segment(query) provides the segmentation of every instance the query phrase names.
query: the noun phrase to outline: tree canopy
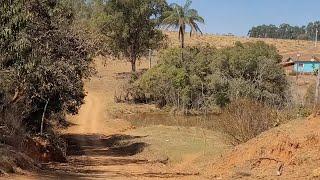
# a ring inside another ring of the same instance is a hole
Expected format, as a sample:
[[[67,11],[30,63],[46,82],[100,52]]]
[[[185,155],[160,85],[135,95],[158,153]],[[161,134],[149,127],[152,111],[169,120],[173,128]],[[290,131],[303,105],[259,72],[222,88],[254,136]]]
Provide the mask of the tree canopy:
[[[127,58],[131,63],[133,72],[136,71],[136,62],[138,58],[147,53],[149,49],[157,49],[161,47],[164,36],[159,28],[158,28],[161,23],[162,13],[167,6],[166,1],[164,0],[110,0],[106,2],[104,14],[105,12],[105,17],[101,27],[103,33],[107,39],[107,44],[109,49],[113,55],[118,57],[121,56]]]
[[[310,22],[307,26],[300,26],[302,27],[296,26],[292,26],[288,24],[281,24],[280,26],[270,25],[262,25],[254,27],[248,32],[248,36],[258,38],[270,38],[289,39],[293,39],[310,40],[314,40],[316,35],[316,32],[317,28],[319,32],[320,28],[320,24],[319,20],[314,22]],[[318,38],[320,38],[320,34],[318,34]]]
[[[21,0],[3,0],[0,6],[0,71],[1,75],[0,84],[0,111],[4,118],[13,106],[17,107],[21,113],[20,119],[26,124],[31,125],[30,131],[39,129],[40,114],[44,113],[44,107],[48,102],[48,107],[44,117],[49,118],[56,114],[71,113],[75,115],[83,102],[85,94],[83,87],[83,79],[88,77],[94,72],[90,65],[91,61],[91,52],[84,41],[77,37],[72,30],[71,25],[74,19],[74,11],[62,1],[56,0],[31,0],[27,1]]]
[[[184,48],[184,39],[187,25],[188,26],[190,27],[190,36],[194,33],[198,32],[202,33],[202,32],[198,24],[199,23],[205,24],[204,23],[204,19],[199,15],[197,10],[191,8],[192,1],[191,0],[187,0],[184,6],[181,6],[175,3],[171,4],[169,10],[165,11],[164,14],[165,18],[163,20],[163,25],[165,25],[167,29],[170,28],[178,29],[179,40],[181,41],[181,48]]]

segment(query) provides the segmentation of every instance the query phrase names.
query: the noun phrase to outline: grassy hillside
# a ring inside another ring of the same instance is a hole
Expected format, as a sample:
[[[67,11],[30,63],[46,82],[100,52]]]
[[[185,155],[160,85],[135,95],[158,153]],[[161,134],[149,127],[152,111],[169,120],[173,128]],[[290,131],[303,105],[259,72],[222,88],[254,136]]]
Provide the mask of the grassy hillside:
[[[298,40],[271,39],[251,38],[231,36],[213,35],[205,34],[203,35],[194,35],[191,37],[187,34],[185,38],[186,44],[190,46],[197,45],[207,45],[205,44],[213,45],[218,48],[233,46],[236,41],[245,42],[253,42],[261,40],[266,42],[266,43],[275,45],[279,51],[279,53],[285,57],[290,57],[288,56],[295,57],[298,53],[304,56],[317,55],[319,58],[320,54],[320,43],[316,49],[314,46],[314,41]],[[179,46],[179,41],[177,32],[165,32],[168,36],[170,46]]]

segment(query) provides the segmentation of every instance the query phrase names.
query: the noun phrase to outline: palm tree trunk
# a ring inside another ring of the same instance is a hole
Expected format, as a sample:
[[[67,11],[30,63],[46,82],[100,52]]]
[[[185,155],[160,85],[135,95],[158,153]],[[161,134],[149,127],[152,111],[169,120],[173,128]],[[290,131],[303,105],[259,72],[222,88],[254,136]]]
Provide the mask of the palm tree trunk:
[[[184,43],[185,39],[184,38],[184,34],[182,31],[181,36],[181,61],[182,63],[184,59],[184,55],[183,52],[184,48],[185,44],[184,46],[185,41]]]
[[[182,33],[181,36],[181,47],[183,50],[184,47],[184,42],[185,44],[184,40],[185,41],[184,37],[184,33]]]

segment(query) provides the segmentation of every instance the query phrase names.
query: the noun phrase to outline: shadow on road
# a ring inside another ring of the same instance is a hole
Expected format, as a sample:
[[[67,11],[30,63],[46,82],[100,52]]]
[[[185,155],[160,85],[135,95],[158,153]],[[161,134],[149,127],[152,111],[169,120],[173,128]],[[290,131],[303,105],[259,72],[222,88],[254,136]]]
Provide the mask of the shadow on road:
[[[142,142],[142,138],[146,136],[115,135],[107,136],[96,134],[89,135],[69,134],[63,136],[65,137],[67,144],[68,163],[51,163],[43,165],[43,169],[39,175],[40,179],[111,179],[116,178],[120,179],[143,178],[179,178],[189,176],[198,176],[198,174],[174,172],[163,172],[163,162],[157,161],[152,161],[145,159],[139,159],[133,156],[143,151],[149,144]],[[147,169],[152,166],[158,168],[153,170],[151,171]]]
[[[84,155],[91,156],[104,156],[123,157],[136,155],[144,150],[144,148],[148,146],[148,144],[143,142],[137,142],[139,138],[143,138],[143,136],[118,135],[105,136],[97,134],[89,135],[70,134],[63,136],[66,140],[67,144],[67,156],[80,156]]]

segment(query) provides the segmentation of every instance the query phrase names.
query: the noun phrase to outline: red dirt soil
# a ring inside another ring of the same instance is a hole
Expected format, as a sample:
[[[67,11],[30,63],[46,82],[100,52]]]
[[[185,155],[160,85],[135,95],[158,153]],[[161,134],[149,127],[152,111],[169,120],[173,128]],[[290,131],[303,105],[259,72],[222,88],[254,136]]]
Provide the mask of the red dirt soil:
[[[310,179],[320,179],[320,117],[316,118],[309,118],[305,120],[297,120],[270,130],[251,140],[243,144],[236,147],[230,152],[212,162],[207,169],[206,175],[214,179],[235,179],[239,178],[250,179]]]

